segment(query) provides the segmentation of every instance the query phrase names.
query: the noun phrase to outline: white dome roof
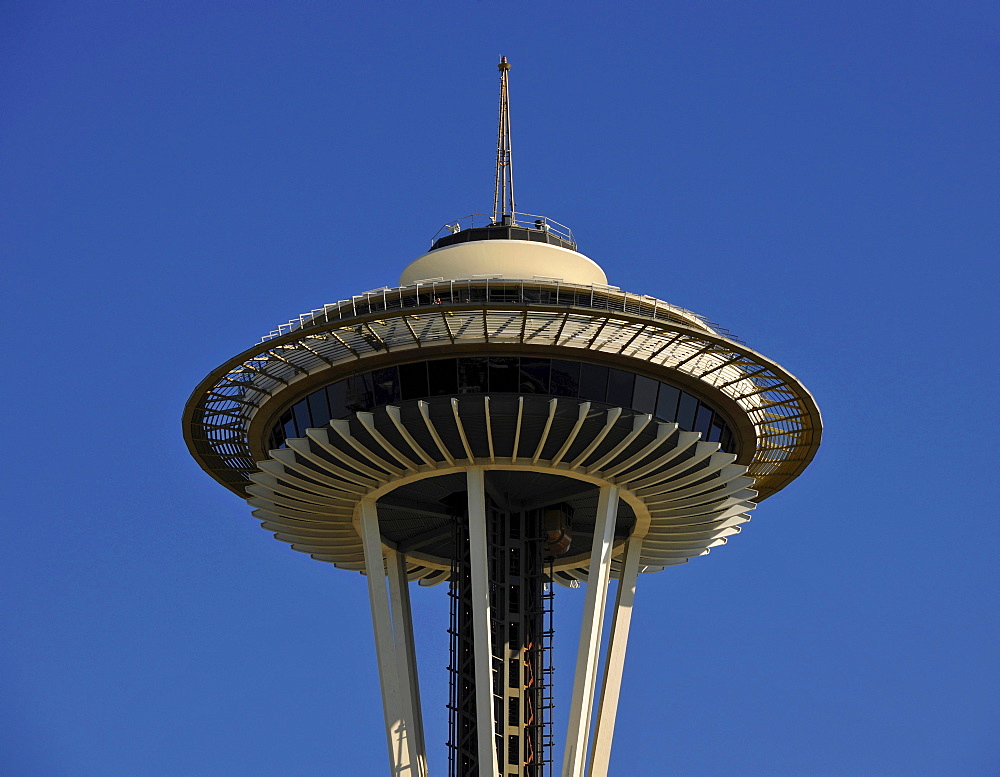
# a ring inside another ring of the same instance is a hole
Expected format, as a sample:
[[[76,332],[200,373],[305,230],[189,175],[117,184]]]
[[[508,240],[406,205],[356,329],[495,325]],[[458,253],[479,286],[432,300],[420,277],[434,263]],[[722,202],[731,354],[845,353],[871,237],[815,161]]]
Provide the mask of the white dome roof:
[[[607,285],[607,277],[599,265],[583,254],[552,244],[519,240],[497,239],[461,243],[433,250],[407,265],[400,278],[400,285],[405,286],[424,279],[441,278],[446,280],[465,279],[482,276],[529,280],[535,277],[558,278],[566,282],[585,285],[594,284]]]

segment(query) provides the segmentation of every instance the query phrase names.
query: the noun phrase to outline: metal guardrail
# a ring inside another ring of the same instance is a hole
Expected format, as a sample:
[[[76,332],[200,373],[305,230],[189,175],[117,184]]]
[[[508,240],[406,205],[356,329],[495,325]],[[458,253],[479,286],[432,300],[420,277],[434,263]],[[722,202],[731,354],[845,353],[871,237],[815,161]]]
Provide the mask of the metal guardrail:
[[[576,244],[575,236],[570,228],[545,216],[516,212],[509,221],[494,222],[492,214],[472,214],[455,221],[444,224],[430,240],[432,246],[441,237],[477,227],[482,228],[493,226],[503,227],[510,226],[520,227],[550,232],[560,238],[571,243]]]
[[[564,305],[600,310],[617,310],[663,320],[693,322],[736,342],[741,342],[729,332],[696,313],[650,296],[624,292],[613,286],[572,284],[540,276],[533,280],[513,280],[482,278],[453,280],[427,279],[402,287],[383,287],[313,310],[283,324],[262,338],[261,343],[309,326],[352,318],[378,311],[411,308],[426,308],[444,304],[489,303]]]

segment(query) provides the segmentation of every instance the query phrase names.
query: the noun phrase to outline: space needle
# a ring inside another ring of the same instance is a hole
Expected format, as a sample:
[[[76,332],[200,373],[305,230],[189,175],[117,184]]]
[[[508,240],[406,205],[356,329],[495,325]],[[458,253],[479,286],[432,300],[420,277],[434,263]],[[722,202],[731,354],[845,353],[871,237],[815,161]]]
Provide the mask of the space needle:
[[[408,585],[443,586],[449,598],[448,774],[452,777],[576,777],[607,775],[637,580],[719,549],[740,532],[758,503],[792,482],[812,460],[820,443],[822,420],[813,397],[794,376],[706,319],[658,298],[613,286],[597,262],[580,252],[572,230],[546,217],[515,211],[508,86],[509,62],[500,61],[500,109],[493,211],[444,224],[426,252],[403,269],[399,282],[318,307],[279,327],[211,372],[188,399],[182,424],[190,452],[206,472],[247,502],[263,529],[311,558],[367,576],[390,775],[422,777],[428,773]],[[552,612],[556,586],[584,599],[578,649],[565,732],[553,730]],[[610,627],[601,673],[602,627]]]

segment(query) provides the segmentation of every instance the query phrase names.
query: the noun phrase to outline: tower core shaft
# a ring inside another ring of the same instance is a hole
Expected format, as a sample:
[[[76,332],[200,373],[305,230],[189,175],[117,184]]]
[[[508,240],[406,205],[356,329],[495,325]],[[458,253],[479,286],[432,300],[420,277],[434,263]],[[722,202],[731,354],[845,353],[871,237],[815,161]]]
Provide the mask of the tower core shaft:
[[[504,511],[487,497],[488,576],[490,585],[492,678],[495,746],[500,772],[505,777],[542,777],[548,773],[548,757],[551,740],[551,679],[552,591],[545,578],[541,510]],[[449,631],[451,639],[449,713],[449,776],[456,777],[479,773],[478,751],[477,692],[474,668],[476,646],[472,625],[473,609],[467,515],[459,515],[455,523],[455,547],[462,550],[455,557],[450,583],[451,614]]]

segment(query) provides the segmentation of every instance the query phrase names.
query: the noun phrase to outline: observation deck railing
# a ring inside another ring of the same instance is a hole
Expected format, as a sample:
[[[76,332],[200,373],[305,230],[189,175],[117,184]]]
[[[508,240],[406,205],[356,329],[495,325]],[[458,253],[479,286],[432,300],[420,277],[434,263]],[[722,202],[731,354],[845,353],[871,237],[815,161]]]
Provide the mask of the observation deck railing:
[[[446,223],[435,233],[430,242],[432,247],[441,238],[467,230],[477,228],[502,227],[519,227],[551,233],[563,241],[576,245],[576,241],[572,231],[569,227],[547,217],[535,214],[515,212],[502,218],[498,221],[494,221],[492,214],[472,214],[455,221]]]
[[[693,312],[647,295],[624,292],[614,286],[573,284],[537,275],[532,281],[485,277],[451,280],[432,278],[396,288],[383,287],[315,309],[283,324],[262,338],[262,343],[300,329],[387,310],[431,308],[447,304],[503,303],[517,305],[552,305],[631,313],[655,319],[698,326],[737,342],[742,342],[725,329]]]

